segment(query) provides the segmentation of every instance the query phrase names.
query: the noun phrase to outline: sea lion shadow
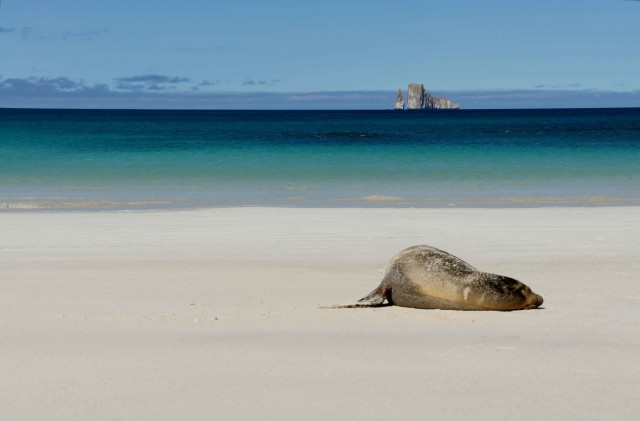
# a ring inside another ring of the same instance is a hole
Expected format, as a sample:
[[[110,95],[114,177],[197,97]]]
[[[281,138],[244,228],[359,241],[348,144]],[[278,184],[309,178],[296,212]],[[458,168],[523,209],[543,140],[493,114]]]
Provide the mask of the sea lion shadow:
[[[318,309],[336,309],[371,308],[392,307],[395,305],[388,303],[377,305],[359,304],[343,305],[339,305],[319,306]],[[459,311],[461,310],[447,309],[427,309],[425,310],[450,311]],[[531,309],[527,310],[544,310],[547,308],[543,306]],[[488,310],[475,309],[477,310],[462,310],[467,311],[484,312]],[[498,312],[510,313],[508,312],[519,311],[517,310],[502,310]],[[422,311],[426,309],[417,309],[415,309]]]
[[[339,305],[321,306],[318,308],[323,309],[335,309],[356,308],[371,308],[390,307],[394,305],[389,303],[384,303],[382,304],[377,305],[365,304],[361,304]]]

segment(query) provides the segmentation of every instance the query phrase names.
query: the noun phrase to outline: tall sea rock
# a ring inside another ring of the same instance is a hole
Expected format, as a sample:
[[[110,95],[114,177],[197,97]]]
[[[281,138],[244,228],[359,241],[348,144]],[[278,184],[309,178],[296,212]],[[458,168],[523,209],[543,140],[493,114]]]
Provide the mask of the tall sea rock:
[[[404,110],[404,99],[403,94],[401,89],[398,89],[396,101],[394,106],[394,110]]]
[[[434,97],[424,88],[423,84],[414,83],[410,83],[408,88],[407,101],[407,110],[414,110],[439,109],[459,109],[459,105],[453,101],[443,97]]]
[[[410,83],[408,87],[407,100],[407,109],[410,110],[422,109],[422,105],[424,98],[424,94],[425,90],[422,84]]]

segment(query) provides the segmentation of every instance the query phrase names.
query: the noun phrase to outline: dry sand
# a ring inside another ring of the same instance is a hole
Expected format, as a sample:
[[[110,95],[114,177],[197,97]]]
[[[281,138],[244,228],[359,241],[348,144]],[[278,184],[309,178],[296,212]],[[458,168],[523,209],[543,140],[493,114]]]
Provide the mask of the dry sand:
[[[0,406],[3,420],[45,420],[378,419],[637,419],[640,409],[640,207],[608,208],[462,209],[308,209],[238,208],[158,212],[32,213],[0,213]],[[353,303],[376,287],[390,258],[402,248],[420,243],[436,246],[464,259],[481,270],[508,275],[524,282],[545,298],[544,309],[506,313],[417,310],[395,307],[368,309],[320,309],[325,305]]]

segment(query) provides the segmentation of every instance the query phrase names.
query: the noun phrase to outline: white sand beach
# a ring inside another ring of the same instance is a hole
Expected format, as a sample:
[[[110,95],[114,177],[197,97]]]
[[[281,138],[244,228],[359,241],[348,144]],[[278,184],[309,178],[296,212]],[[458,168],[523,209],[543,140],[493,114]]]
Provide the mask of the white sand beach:
[[[229,208],[182,211],[134,212],[1,212],[0,218],[0,409],[5,420],[172,420],[491,419],[632,420],[640,414],[640,207],[568,208],[430,209],[371,209]],[[390,259],[401,249],[414,244],[429,244],[452,253],[481,270],[511,276],[527,284],[546,299],[542,309],[513,312],[462,312],[400,308],[324,309],[320,307],[353,303],[377,286]]]

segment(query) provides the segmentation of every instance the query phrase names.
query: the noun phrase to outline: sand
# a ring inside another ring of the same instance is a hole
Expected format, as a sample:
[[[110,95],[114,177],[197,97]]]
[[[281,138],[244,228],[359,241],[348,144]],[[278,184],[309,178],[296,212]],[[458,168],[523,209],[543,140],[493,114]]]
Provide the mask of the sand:
[[[640,408],[640,207],[612,208],[386,209],[227,208],[184,211],[134,212],[18,212],[0,213],[0,406],[3,420],[45,420],[378,419],[637,419]],[[524,282],[545,298],[544,309],[515,312],[460,312],[389,307],[370,309],[324,309],[320,306],[353,303],[377,286],[392,255],[413,244],[431,244],[460,257],[481,270],[508,275]]]

